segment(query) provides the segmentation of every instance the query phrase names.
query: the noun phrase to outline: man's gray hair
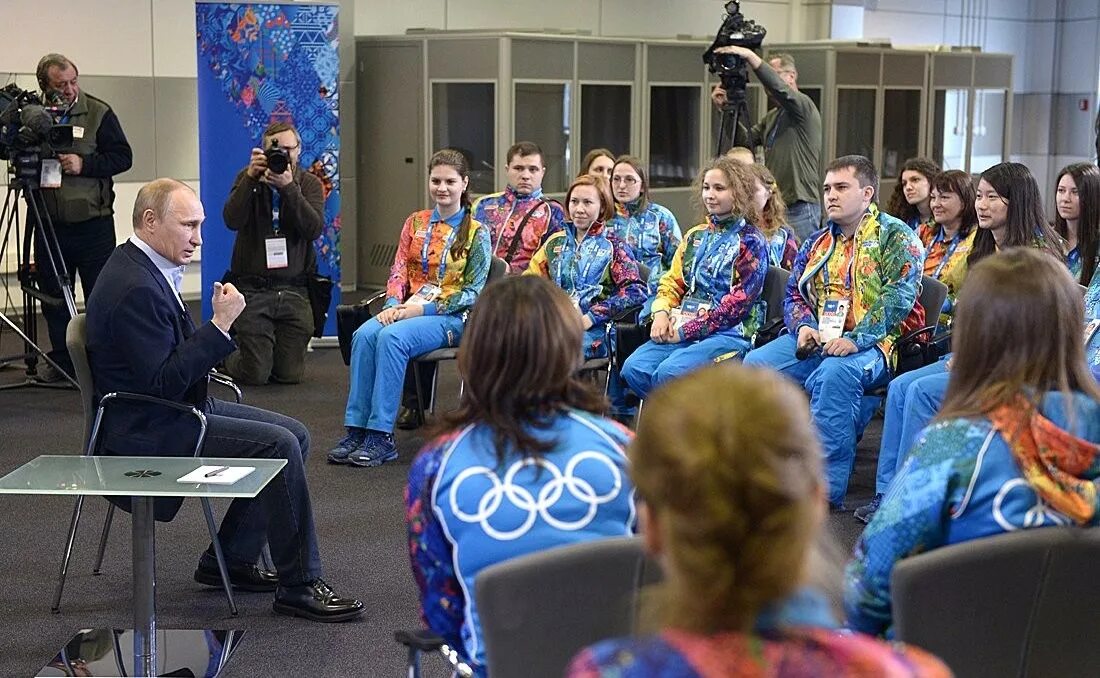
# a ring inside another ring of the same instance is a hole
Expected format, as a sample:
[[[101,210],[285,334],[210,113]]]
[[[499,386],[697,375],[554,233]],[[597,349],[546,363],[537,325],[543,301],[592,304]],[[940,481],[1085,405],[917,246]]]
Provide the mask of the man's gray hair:
[[[45,93],[49,88],[49,80],[48,73],[50,68],[56,67],[63,71],[72,66],[79,76],[79,70],[73,62],[63,55],[58,53],[49,53],[42,57],[39,62],[36,69],[36,78],[41,90]]]

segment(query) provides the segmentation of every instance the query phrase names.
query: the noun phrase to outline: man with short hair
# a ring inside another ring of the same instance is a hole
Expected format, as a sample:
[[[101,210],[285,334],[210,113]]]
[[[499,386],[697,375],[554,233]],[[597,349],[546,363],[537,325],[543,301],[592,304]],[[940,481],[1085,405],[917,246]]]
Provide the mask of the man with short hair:
[[[797,71],[793,57],[788,54],[775,54],[766,62],[752,50],[737,46],[716,48],[715,53],[733,54],[745,60],[755,73],[770,99],[775,105],[760,122],[750,128],[739,127],[733,134],[737,142],[750,148],[763,145],[765,164],[775,177],[788,211],[788,220],[800,239],[805,240],[821,224],[821,203],[818,184],[822,129],[820,113],[810,97],[798,90]],[[723,106],[727,100],[727,92],[719,85],[715,85],[711,95],[716,105]]]
[[[864,390],[887,384],[896,361],[892,348],[901,334],[924,325],[924,310],[916,301],[923,269],[924,249],[916,235],[904,222],[879,211],[874,201],[879,179],[873,164],[864,156],[850,155],[836,159],[828,166],[823,188],[828,219],[826,226],[805,240],[794,263],[784,299],[784,320],[789,333],[747,354],[744,363],[771,366],[802,384],[810,395],[810,407],[824,447],[830,507],[841,511],[853,464]]]
[[[112,177],[128,170],[132,164],[132,152],[116,115],[108,104],[79,89],[77,66],[62,54],[51,53],[41,57],[36,70],[36,77],[47,104],[58,109],[54,122],[73,126],[73,146],[43,160],[42,198],[56,234],[60,258],[69,274],[71,289],[79,275],[85,298],[90,295],[101,271],[116,244],[113,211],[114,194]],[[51,344],[48,357],[69,374],[75,373],[65,345],[65,333],[70,316],[66,305],[43,303],[42,310]],[[50,296],[62,298],[61,283],[51,263],[43,233],[35,231],[35,255],[41,290]],[[56,382],[65,376],[47,363],[38,371],[41,382]]]
[[[520,274],[525,271],[531,258],[546,234],[558,230],[566,219],[560,205],[543,197],[542,183],[546,168],[543,164],[543,155],[539,146],[533,142],[521,141],[509,148],[507,154],[508,185],[503,192],[483,196],[473,205],[473,218],[488,227],[492,240],[493,254],[505,260],[509,266],[509,273]]]
[[[206,415],[207,430],[203,451],[208,456],[286,459],[286,466],[254,499],[236,499],[230,504],[218,532],[233,586],[247,591],[275,591],[274,611],[322,622],[346,621],[364,614],[361,601],[338,597],[323,580],[304,463],[309,451],[309,432],[300,422],[283,415],[206,396],[209,370],[235,349],[228,332],[245,307],[245,297],[231,284],[214,283],[213,319],[196,327],[179,295],[183,272],[202,242],[200,228],[205,216],[201,202],[190,187],[174,179],[157,179],[139,190],[133,212],[134,234],[110,255],[100,281],[87,302],[87,350],[97,400],[105,393],[120,391],[149,395],[196,407]],[[186,456],[192,452],[195,433],[193,419],[185,413],[152,404],[137,403],[114,409],[104,423],[103,452],[111,455]],[[214,554],[210,548],[201,556],[194,578],[204,585],[219,586],[221,582]],[[182,499],[156,500],[156,519],[169,521],[178,510]],[[265,540],[269,543],[277,574],[256,566]],[[129,497],[113,499],[128,510]]]
[[[320,179],[300,167],[301,139],[295,127],[288,123],[277,122],[269,125],[262,135],[261,148],[252,148],[249,165],[238,173],[223,209],[223,218],[227,227],[236,233],[230,268],[224,279],[237,285],[248,303],[234,325],[234,336],[239,348],[225,360],[224,370],[235,379],[243,384],[298,383],[303,378],[305,354],[315,327],[307,289],[308,278],[316,269],[316,255],[313,243],[321,234],[324,223],[324,191]],[[286,168],[277,173],[269,167],[266,153],[273,149],[286,153]]]

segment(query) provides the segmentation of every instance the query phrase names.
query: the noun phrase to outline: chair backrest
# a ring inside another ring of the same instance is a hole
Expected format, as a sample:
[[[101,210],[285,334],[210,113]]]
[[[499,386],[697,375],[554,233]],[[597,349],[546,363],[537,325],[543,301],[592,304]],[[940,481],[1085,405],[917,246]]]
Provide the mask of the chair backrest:
[[[640,538],[623,537],[602,539],[548,550],[509,560],[484,569],[475,580],[475,592],[490,674],[495,676],[560,677],[573,656],[583,647],[603,639],[632,634],[635,625],[638,583],[643,576],[644,556]]]
[[[918,298],[925,312],[925,327],[936,327],[944,302],[947,297],[948,289],[945,284],[930,276],[924,275],[921,281],[921,287]]]
[[[66,331],[66,345],[73,364],[80,393],[84,415],[83,452],[88,453],[88,443],[96,413],[95,391],[89,362],[87,354],[86,315],[78,314],[69,321]]]
[[[648,283],[651,272],[651,268],[647,265],[639,261],[637,262],[640,280],[644,283]]]
[[[760,297],[766,304],[766,313],[765,322],[771,321],[777,318],[781,318],[783,314],[783,302],[790,274],[787,270],[777,266],[769,265]]]
[[[1100,633],[1100,588],[1095,581],[1096,564],[1100,561],[1100,528],[1049,527],[1014,532],[937,549],[899,562],[892,575],[892,595],[897,638],[939,655],[957,675],[974,677],[1093,675],[1100,662],[1100,645],[1095,639]]]

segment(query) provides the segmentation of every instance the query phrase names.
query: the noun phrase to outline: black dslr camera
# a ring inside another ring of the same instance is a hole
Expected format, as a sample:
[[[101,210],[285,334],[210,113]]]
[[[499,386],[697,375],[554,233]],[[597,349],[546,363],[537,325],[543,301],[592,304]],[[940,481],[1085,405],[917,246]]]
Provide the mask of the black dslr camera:
[[[17,178],[37,181],[41,167],[41,159],[54,156],[57,152],[71,149],[73,142],[73,125],[56,125],[53,116],[61,111],[57,108],[47,107],[35,93],[23,90],[13,83],[0,89],[0,159],[11,161],[12,172]]]
[[[740,9],[740,1],[731,0],[725,4],[725,16],[713,43],[703,55],[703,60],[711,73],[719,76],[722,87],[727,93],[727,108],[731,108],[743,102],[748,81],[748,70],[745,60],[734,54],[716,54],[714,49],[727,46],[738,46],[754,50],[759,49],[766,35],[766,29],[752,20],[745,18]]]
[[[273,139],[270,147],[264,153],[267,163],[268,169],[274,174],[283,174],[289,166],[290,162],[289,153],[286,149],[280,148],[277,139]]]

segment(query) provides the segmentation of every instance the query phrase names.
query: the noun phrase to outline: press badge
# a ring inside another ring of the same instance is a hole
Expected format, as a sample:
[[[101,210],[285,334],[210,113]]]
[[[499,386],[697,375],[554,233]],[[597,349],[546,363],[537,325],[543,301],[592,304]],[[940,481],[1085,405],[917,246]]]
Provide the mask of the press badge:
[[[40,188],[60,188],[62,183],[62,174],[60,161],[56,159],[44,159],[41,161]]]
[[[442,291],[439,286],[431,284],[423,284],[405,303],[412,304],[423,305],[432,302],[439,297]]]
[[[1084,343],[1087,345],[1100,328],[1100,319],[1094,319],[1086,323],[1084,331]]]
[[[278,269],[288,267],[287,239],[284,237],[271,237],[265,239],[266,261],[268,269]]]
[[[77,125],[73,125],[72,128],[73,139],[84,139],[85,127]]]
[[[848,312],[849,302],[846,298],[838,300],[829,300],[825,301],[823,310],[818,324],[821,343],[827,343],[842,336]]]

